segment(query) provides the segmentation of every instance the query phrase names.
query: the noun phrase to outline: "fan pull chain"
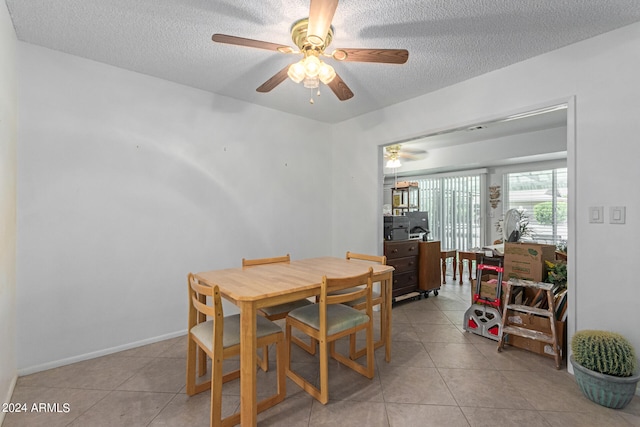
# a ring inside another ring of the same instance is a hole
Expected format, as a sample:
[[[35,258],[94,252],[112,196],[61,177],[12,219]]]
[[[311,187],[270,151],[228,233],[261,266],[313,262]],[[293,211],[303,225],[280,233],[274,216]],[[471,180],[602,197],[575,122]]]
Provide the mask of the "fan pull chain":
[[[311,93],[310,102],[309,100],[310,104],[314,104],[313,93],[313,89],[310,89]]]

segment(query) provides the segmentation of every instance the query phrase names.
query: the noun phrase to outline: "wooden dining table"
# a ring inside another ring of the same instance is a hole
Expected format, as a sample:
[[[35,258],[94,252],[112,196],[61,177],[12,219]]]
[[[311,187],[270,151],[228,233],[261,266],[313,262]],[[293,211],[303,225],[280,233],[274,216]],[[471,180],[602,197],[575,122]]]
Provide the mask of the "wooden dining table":
[[[319,295],[323,276],[332,277],[346,277],[367,273],[369,266],[374,268],[374,282],[381,282],[381,292],[385,297],[384,309],[381,315],[386,317],[387,328],[384,332],[385,360],[389,363],[391,355],[392,274],[394,267],[358,260],[350,260],[334,257],[320,257],[292,261],[288,263],[280,263],[200,272],[195,275],[202,283],[212,286],[217,285],[223,297],[237,306],[240,311],[241,334],[240,341],[240,358],[241,426],[257,426],[256,335],[256,319],[257,309]]]

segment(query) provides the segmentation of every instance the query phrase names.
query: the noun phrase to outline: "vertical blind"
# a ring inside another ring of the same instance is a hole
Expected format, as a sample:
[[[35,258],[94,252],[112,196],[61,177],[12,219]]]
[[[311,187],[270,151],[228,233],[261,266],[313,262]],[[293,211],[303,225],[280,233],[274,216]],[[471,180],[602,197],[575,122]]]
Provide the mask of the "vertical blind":
[[[440,240],[442,249],[449,249],[468,250],[472,248],[481,246],[481,183],[480,174],[471,176],[454,176],[417,179],[420,191],[420,210],[429,212],[430,228],[430,237],[434,240]]]

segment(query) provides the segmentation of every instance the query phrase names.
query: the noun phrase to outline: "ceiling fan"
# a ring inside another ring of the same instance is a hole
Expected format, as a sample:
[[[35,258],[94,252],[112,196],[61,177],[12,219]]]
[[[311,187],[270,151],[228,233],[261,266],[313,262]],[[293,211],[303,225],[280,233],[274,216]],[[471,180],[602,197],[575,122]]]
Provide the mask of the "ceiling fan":
[[[321,58],[328,57],[340,62],[368,62],[398,64],[404,64],[408,59],[408,51],[404,49],[380,49],[338,48],[330,54],[325,53],[325,49],[330,45],[334,32],[331,22],[338,4],[338,0],[311,0],[309,17],[298,20],[292,26],[290,31],[293,42],[299,50],[284,45],[222,34],[214,34],[211,39],[216,42],[276,51],[287,54],[303,54],[303,59],[285,67],[257,88],[257,92],[269,92],[281,83],[288,77],[296,83],[303,82],[304,87],[314,89],[318,88],[320,82],[328,85],[341,102],[352,98],[354,94],[335,71],[331,65],[325,63]]]
[[[394,144],[385,147],[385,158],[387,161],[385,166],[388,168],[396,168],[401,166],[400,160],[402,159],[410,161],[413,160],[419,160],[424,158],[427,152],[425,150],[419,149],[404,148],[401,144]]]

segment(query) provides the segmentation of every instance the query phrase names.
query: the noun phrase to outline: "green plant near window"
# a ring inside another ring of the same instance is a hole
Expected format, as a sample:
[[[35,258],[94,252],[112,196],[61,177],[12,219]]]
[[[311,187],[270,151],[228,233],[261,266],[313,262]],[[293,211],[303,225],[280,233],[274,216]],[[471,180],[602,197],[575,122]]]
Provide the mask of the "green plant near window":
[[[530,226],[529,218],[526,214],[524,209],[517,209],[516,211],[519,217],[519,226],[520,240],[525,237],[530,237],[534,234]],[[496,230],[501,237],[503,232],[504,219],[504,215],[495,223]]]
[[[534,207],[534,216],[537,222],[542,225],[553,225],[553,204],[551,201],[538,203]],[[556,223],[562,223],[566,222],[567,218],[567,202],[556,202]]]
[[[547,275],[546,282],[554,284],[559,290],[563,289],[567,287],[567,266],[566,262],[557,260],[555,263],[549,261],[545,261],[546,271],[547,269]]]

